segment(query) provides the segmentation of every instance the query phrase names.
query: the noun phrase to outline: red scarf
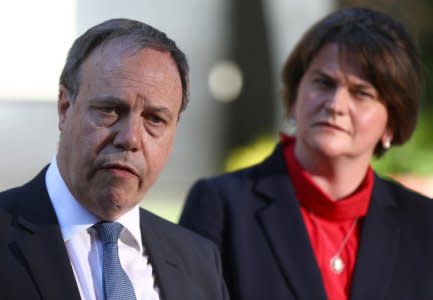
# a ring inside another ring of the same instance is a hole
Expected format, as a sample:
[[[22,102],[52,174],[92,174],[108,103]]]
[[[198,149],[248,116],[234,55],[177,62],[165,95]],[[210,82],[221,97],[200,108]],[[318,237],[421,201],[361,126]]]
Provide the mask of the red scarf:
[[[295,138],[282,135],[281,138],[284,155],[290,179],[294,187],[297,198],[301,205],[301,212],[321,274],[328,299],[337,300],[346,300],[350,298],[351,281],[356,259],[359,244],[360,222],[366,214],[370,202],[374,179],[373,171],[370,166],[362,183],[351,195],[337,201],[333,200],[313,182],[311,175],[303,169],[296,157],[294,152]],[[342,272],[337,274],[331,270],[330,263],[331,258],[337,254],[341,248],[340,256],[345,265]]]

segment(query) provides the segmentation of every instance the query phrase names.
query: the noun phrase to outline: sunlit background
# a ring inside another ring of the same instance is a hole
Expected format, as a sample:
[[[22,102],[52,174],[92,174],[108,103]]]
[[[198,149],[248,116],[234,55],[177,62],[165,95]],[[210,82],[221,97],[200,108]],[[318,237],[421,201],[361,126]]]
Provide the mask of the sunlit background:
[[[176,222],[189,186],[198,178],[215,175],[223,171],[239,168],[260,160],[271,151],[278,139],[277,135],[283,114],[279,98],[279,72],[291,48],[306,28],[323,16],[341,6],[358,5],[379,8],[398,18],[408,26],[421,45],[426,76],[426,86],[430,86],[433,61],[433,14],[432,1],[426,0],[409,4],[405,1],[262,0],[121,0],[47,0],[29,1],[5,0],[0,3],[0,33],[2,43],[0,49],[0,190],[19,185],[30,179],[54,157],[58,137],[56,103],[58,80],[68,49],[76,37],[95,24],[110,18],[123,17],[141,20],[166,32],[186,52],[191,68],[191,103],[181,119],[172,157],[158,182],[142,202],[142,206]],[[424,96],[423,111],[419,129],[411,144],[401,149],[394,150],[374,165],[381,174],[392,176],[433,197],[433,140],[430,136],[432,105],[428,102],[431,98],[431,89],[427,89]]]

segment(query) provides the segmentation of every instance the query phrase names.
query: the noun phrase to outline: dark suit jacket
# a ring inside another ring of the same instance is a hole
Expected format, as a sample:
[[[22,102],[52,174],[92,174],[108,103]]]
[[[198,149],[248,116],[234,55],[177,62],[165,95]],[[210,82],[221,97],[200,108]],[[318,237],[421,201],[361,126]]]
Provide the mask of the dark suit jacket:
[[[43,299],[48,300],[80,300],[79,293],[55,213],[50,201],[44,181],[45,169],[38,176],[23,186],[0,193],[0,299],[27,300]],[[199,236],[164,220],[142,209],[140,216],[142,237],[155,273],[156,282],[160,290],[160,295],[162,300],[228,299],[220,270],[220,262],[218,252],[213,244]]]
[[[180,220],[180,224],[209,238],[215,242],[221,251],[225,278],[231,298],[235,300],[263,300],[267,299],[280,300],[322,300],[326,298],[320,272],[314,256],[293,187],[290,180],[280,145],[279,145],[272,155],[262,163],[247,169],[198,182],[190,191]],[[393,299],[433,299],[433,201],[391,182],[383,180],[376,176],[371,201],[367,215],[363,221],[358,255],[354,273],[350,300]]]

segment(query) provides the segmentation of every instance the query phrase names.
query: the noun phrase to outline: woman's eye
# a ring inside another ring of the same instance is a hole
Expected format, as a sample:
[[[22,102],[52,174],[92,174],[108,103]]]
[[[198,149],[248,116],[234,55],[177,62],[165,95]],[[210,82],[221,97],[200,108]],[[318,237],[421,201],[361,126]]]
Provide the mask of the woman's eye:
[[[314,84],[318,86],[318,87],[325,88],[331,88],[333,85],[333,83],[329,80],[325,78],[320,78],[322,77],[313,79]]]
[[[365,97],[371,97],[371,96],[368,92],[362,91],[358,91],[358,93],[357,91],[358,95]]]
[[[366,90],[361,89],[359,90],[354,91],[355,95],[356,95],[360,98],[365,99],[373,99],[374,97],[374,93]]]

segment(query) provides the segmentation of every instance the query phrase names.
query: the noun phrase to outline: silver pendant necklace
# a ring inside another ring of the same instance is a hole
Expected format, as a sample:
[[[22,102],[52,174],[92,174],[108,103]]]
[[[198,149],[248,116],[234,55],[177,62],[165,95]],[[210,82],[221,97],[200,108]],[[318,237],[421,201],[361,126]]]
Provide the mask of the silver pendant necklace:
[[[333,255],[329,261],[329,265],[332,272],[336,274],[340,274],[344,271],[345,267],[345,264],[341,256],[341,253],[346,245],[358,221],[358,218],[356,218],[350,228],[343,240],[338,250],[335,255]],[[327,236],[325,231],[321,229],[315,215],[311,212],[310,211],[311,218],[318,229],[320,231],[322,231],[322,235],[328,240],[331,245],[332,243],[329,237]]]

